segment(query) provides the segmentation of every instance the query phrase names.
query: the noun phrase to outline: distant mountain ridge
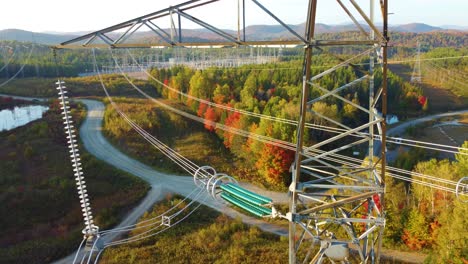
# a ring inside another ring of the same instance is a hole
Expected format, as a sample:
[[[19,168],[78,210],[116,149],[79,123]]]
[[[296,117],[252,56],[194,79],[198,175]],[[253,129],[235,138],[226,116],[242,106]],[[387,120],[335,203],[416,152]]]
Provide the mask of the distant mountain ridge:
[[[12,40],[24,42],[33,42],[41,44],[51,45],[60,43],[78,36],[77,34],[59,34],[39,33],[17,29],[7,29],[3,30],[0,30],[0,40]]]
[[[17,29],[8,29],[4,30],[0,30],[0,40],[6,40],[27,41],[50,45],[55,45],[82,35],[87,32],[76,32],[62,33],[58,32],[40,33],[35,33],[28,31]],[[246,35],[247,39],[285,39],[293,36],[290,32],[280,25],[251,25],[246,28]],[[402,25],[394,25],[390,26],[390,31],[405,33],[423,33],[441,31],[459,31],[463,32],[468,31],[468,29],[463,30],[463,27],[451,26],[453,29],[432,26],[422,23],[411,23]],[[196,40],[219,40],[220,37],[205,29],[184,29],[182,34],[185,39]],[[316,28],[316,33],[338,33],[350,31],[356,31],[357,27],[353,24],[331,25],[321,23],[317,23]],[[150,32],[137,32],[132,38],[147,41],[154,37],[154,34]],[[305,23],[289,26],[297,32],[300,33],[305,31]],[[237,32],[233,30],[223,30],[235,36]],[[362,25],[367,31],[369,26]]]
[[[411,23],[409,24],[399,25],[395,26],[391,26],[390,29],[391,30],[398,32],[402,32],[419,33],[424,33],[433,31],[437,31],[448,30],[440,27],[436,27],[432,26],[422,23]]]

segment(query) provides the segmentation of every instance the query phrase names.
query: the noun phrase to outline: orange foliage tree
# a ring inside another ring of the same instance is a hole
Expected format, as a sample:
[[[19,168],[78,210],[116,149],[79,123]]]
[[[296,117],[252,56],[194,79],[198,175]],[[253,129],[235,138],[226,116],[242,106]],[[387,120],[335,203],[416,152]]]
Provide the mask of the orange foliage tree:
[[[269,183],[277,186],[282,185],[286,182],[287,177],[286,176],[295,154],[291,151],[273,145],[265,144],[265,145],[256,163],[256,167]]]
[[[215,130],[215,125],[212,125],[211,122],[217,122],[218,118],[218,116],[216,113],[214,108],[210,107],[209,106],[206,110],[205,115],[204,113],[205,122],[204,124],[206,129],[212,132]]]

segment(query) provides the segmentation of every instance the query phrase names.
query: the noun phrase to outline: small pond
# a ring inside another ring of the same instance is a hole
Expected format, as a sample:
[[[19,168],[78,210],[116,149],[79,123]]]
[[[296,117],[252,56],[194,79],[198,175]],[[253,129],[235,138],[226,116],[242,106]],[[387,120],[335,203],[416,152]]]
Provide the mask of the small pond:
[[[7,130],[7,131],[26,124],[35,120],[42,118],[43,114],[48,110],[48,106],[36,105],[32,105],[28,106],[15,107],[14,109],[8,109],[0,110],[0,132]]]

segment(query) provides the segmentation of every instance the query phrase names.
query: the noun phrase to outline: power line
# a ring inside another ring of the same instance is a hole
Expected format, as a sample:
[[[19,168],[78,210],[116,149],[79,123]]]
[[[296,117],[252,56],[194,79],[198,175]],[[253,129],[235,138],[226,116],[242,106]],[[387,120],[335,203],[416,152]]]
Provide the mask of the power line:
[[[420,61],[435,61],[440,60],[457,59],[461,59],[468,58],[468,55],[463,55],[459,56],[452,56],[442,57],[432,58],[420,59]],[[410,60],[398,60],[388,61],[388,63],[392,64],[410,62],[414,62],[418,60],[416,59],[412,59]]]
[[[199,170],[200,168],[192,162],[162,143],[137,125],[120,110],[111,97],[106,88],[98,69],[98,73],[101,85],[107,97],[115,109],[121,116],[128,123],[142,136],[151,144],[163,152],[167,156],[177,164],[185,169],[191,174],[195,173],[195,169]],[[161,224],[135,236],[125,239],[108,243],[104,245],[104,246],[98,254],[98,257],[104,248],[111,246],[126,243],[137,241],[157,234],[167,229],[166,228],[156,233],[141,237],[142,235],[150,233],[165,223],[157,220],[155,223],[153,220],[167,215],[176,208],[192,194],[196,192],[194,190],[180,202],[159,216],[148,219],[139,223],[140,225],[132,225],[112,230],[101,232],[103,235],[115,232],[122,232],[153,226],[159,223]],[[169,216],[167,216],[168,221],[170,221],[181,214],[185,210],[194,203],[196,202],[202,193],[202,190],[198,189],[198,192],[186,206]],[[174,225],[182,221],[195,211],[200,205],[198,206],[177,222]],[[94,49],[93,51],[93,56],[95,60]],[[95,241],[93,248],[97,242]]]
[[[15,54],[16,56],[17,50],[18,49],[14,49],[12,54],[10,55],[8,59],[5,63],[5,65],[4,65],[0,68],[0,72],[8,66],[14,58]],[[4,48],[3,46],[2,49]]]
[[[267,144],[274,145],[288,150],[296,151],[295,144],[285,141],[279,140],[249,132],[228,127],[219,123],[200,118],[176,109],[156,100],[144,92],[133,83],[120,68],[122,74],[129,84],[146,97],[159,105],[171,111],[175,112],[191,119],[202,123],[206,123],[214,127],[243,136],[249,137]],[[388,176],[390,176],[430,187],[437,188],[454,193],[456,191],[436,184],[424,183],[424,181],[413,180],[410,178],[393,173]],[[343,159],[331,158],[332,157],[338,157],[354,161],[360,164],[362,161],[345,156],[334,154],[330,154],[331,157],[325,157],[325,159],[344,165],[349,165],[355,168],[362,168],[354,163],[350,163],[342,160]],[[423,179],[435,181],[441,181],[437,177],[421,174],[414,174]],[[409,175],[413,175],[413,172],[387,166],[388,170],[395,170],[401,173],[405,173]],[[313,159],[313,155],[309,156],[311,153],[306,151],[303,155]],[[453,185],[457,185],[455,181],[443,180]],[[318,154],[324,154],[326,151],[318,151]]]
[[[134,56],[127,50],[127,52],[130,56],[136,65],[138,65],[148,77],[164,87],[189,99],[191,99],[210,106],[225,110],[242,114],[272,121],[280,122],[286,124],[297,126],[297,121],[284,118],[276,117],[248,111],[231,107],[226,105],[216,103],[193,96],[176,89],[155,78],[155,77],[142,68],[140,64],[136,60]],[[412,141],[419,144],[400,143],[400,138],[386,137],[390,139],[389,143],[399,144],[409,146],[422,148],[458,154],[468,155],[468,153],[464,153],[447,150],[439,148],[428,147],[419,145],[420,144],[437,145],[429,142],[417,141]],[[306,123],[307,128],[315,129],[324,131],[334,133],[346,132],[346,129],[336,128],[332,127]],[[357,132],[350,135],[363,138],[364,137],[369,136],[369,133]],[[117,67],[122,71],[122,70],[112,53],[112,50],[109,50],[112,57]],[[458,150],[460,148],[444,145],[439,145],[438,146],[449,148],[454,148]],[[406,142],[412,142],[411,140],[405,139]],[[346,63],[342,64],[345,65]]]
[[[0,88],[4,86],[16,78],[23,70],[26,65],[26,63],[30,61],[31,56],[34,49],[34,45],[30,50],[28,57],[17,72],[11,77],[5,81],[1,83],[0,84]]]

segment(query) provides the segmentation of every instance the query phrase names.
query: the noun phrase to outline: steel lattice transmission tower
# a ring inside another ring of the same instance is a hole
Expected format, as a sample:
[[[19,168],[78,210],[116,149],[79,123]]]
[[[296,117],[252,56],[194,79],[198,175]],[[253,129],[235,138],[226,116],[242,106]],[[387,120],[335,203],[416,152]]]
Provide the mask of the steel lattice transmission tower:
[[[413,83],[421,83],[422,79],[421,68],[420,47],[420,43],[418,40],[417,45],[417,51],[415,63],[413,71],[410,82]]]
[[[317,0],[311,0],[309,4],[306,38],[310,45],[306,46],[303,71],[303,85],[299,128],[297,132],[297,148],[290,189],[289,240],[290,263],[321,263],[326,259],[347,262],[351,261],[350,251],[355,251],[360,263],[378,262],[385,222],[384,214],[385,158],[385,147],[383,147],[379,158],[375,153],[377,146],[385,146],[387,91],[387,45],[388,41],[387,22],[387,1],[379,1],[384,29],[379,30],[374,23],[374,1],[370,0],[368,16],[354,0],[350,1],[355,10],[365,21],[370,33],[359,23],[350,10],[339,0],[339,4],[355,23],[366,40],[348,40],[338,44],[342,46],[360,47],[365,51],[348,60],[344,60],[335,66],[314,76],[310,75],[314,60],[314,52],[321,49],[314,44],[314,38],[317,9]],[[313,104],[326,101],[331,95],[346,105],[351,105],[368,115],[368,122],[356,125],[352,127],[322,113],[314,111]],[[369,57],[369,67],[363,72],[361,77],[330,91],[319,86],[318,81],[325,76],[334,73],[340,68],[352,66],[352,60]],[[309,146],[304,145],[306,132],[305,125],[308,112],[342,129],[339,134],[335,134],[322,141]],[[368,83],[369,99],[367,108],[340,96],[339,92],[361,83]],[[340,151],[362,144],[367,145],[368,158],[360,164],[346,156],[338,155]],[[382,82],[380,87],[374,87],[374,64],[380,61],[382,71]],[[322,91],[319,95],[313,98],[309,95],[312,89]],[[364,132],[369,132],[365,137],[350,137]]]
[[[297,146],[290,188],[290,209],[286,216],[289,221],[289,263],[322,263],[327,257],[332,263],[339,261],[346,263],[354,260],[349,251],[354,251],[357,261],[363,263],[378,263],[385,222],[384,211],[385,165],[387,86],[388,0],[369,0],[365,9],[354,0],[336,0],[338,6],[353,22],[358,30],[357,34],[349,34],[352,39],[318,39],[316,32],[316,15],[320,12],[328,12],[340,10],[317,10],[317,0],[308,0],[306,27],[304,35],[296,31],[256,0],[239,0],[236,10],[225,10],[226,15],[233,11],[237,17],[237,34],[233,35],[197,17],[193,10],[222,1],[218,0],[191,0],[64,42],[54,48],[110,48],[211,47],[267,46],[296,45],[304,47],[303,78],[302,94],[297,132]],[[246,36],[246,2],[251,2],[258,12],[263,12],[287,30],[291,37],[279,40],[265,40],[251,39]],[[349,106],[366,115],[366,122],[352,125],[315,110],[314,105],[320,103],[326,104],[329,98],[339,101],[343,107]],[[335,127],[333,135],[311,145],[307,139],[309,132],[306,127],[310,114]],[[183,21],[190,21],[216,35],[216,40],[192,42],[184,37],[182,26]],[[357,74],[357,78],[337,88],[327,89],[320,86],[320,80],[338,74],[340,70],[349,67]],[[340,62],[324,71],[312,73],[316,56],[325,52],[331,53]],[[369,96],[365,103],[342,97],[340,92],[364,86]],[[132,36],[141,28],[149,29],[157,39],[153,42],[132,41]],[[363,147],[368,154],[364,160],[350,157],[340,152]],[[383,28],[379,30],[374,22],[374,9],[378,5]],[[335,54],[336,50],[358,51],[356,56],[343,58]],[[161,19],[170,19],[170,29],[164,29],[160,26]],[[381,70],[380,76],[374,82],[374,73]],[[366,21],[360,25],[360,20]]]

